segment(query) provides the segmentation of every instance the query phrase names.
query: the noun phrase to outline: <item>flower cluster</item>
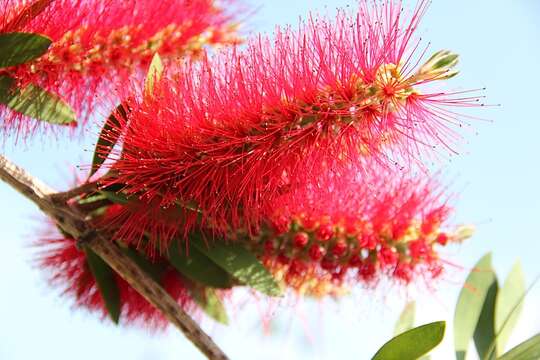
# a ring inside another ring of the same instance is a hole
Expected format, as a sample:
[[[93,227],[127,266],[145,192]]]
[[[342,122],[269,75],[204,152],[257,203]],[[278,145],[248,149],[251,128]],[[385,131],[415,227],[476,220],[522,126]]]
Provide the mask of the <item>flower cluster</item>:
[[[90,268],[87,258],[87,253],[77,248],[75,239],[69,238],[63,238],[45,237],[38,241],[35,245],[39,251],[37,258],[38,265],[46,273],[51,285],[62,290],[63,295],[73,299],[75,306],[86,309],[97,314],[103,319],[107,317],[108,310],[93,273]],[[121,322],[126,325],[141,326],[150,330],[157,330],[164,329],[169,322],[163,315],[124,280],[119,275],[114,274],[114,284],[118,289],[121,308]],[[161,285],[186,311],[196,312],[195,304],[186,284],[186,280],[176,271],[162,261],[154,260],[162,265],[160,270],[159,279]]]
[[[385,278],[407,284],[420,276],[433,280],[443,272],[440,248],[470,236],[470,228],[450,226],[451,205],[445,190],[422,164],[425,155],[453,150],[460,139],[459,128],[465,123],[458,109],[479,105],[480,98],[466,92],[434,90],[456,75],[457,55],[447,50],[435,51],[429,58],[413,35],[428,6],[428,0],[420,0],[408,18],[398,1],[360,1],[358,13],[339,12],[335,19],[312,16],[297,29],[277,29],[273,39],[260,36],[248,42],[245,48],[234,47],[211,54],[200,51],[200,45],[227,31],[227,17],[218,11],[216,23],[198,22],[199,17],[216,11],[209,1],[168,1],[160,2],[125,2],[137,19],[143,13],[151,19],[173,3],[198,9],[185,15],[188,20],[175,22],[170,11],[153,22],[125,23],[113,17],[95,28],[77,21],[77,31],[62,32],[62,41],[88,45],[55,48],[28,68],[13,69],[13,74],[31,73],[34,65],[41,73],[59,63],[69,73],[99,79],[92,85],[99,88],[109,62],[118,65],[113,75],[121,80],[137,66],[147,62],[154,51],[171,56],[187,53],[201,56],[169,64],[163,73],[155,72],[142,90],[136,79],[125,86],[119,112],[106,122],[95,150],[105,174],[95,180],[98,185],[93,194],[80,194],[70,202],[104,234],[155,264],[163,263],[175,284],[170,293],[184,305],[190,302],[184,290],[193,284],[207,289],[226,289],[245,284],[268,294],[279,292],[279,284],[297,294],[317,297],[339,294],[358,284],[369,285]],[[95,283],[88,280],[84,254],[76,254],[73,241],[64,238],[59,249],[46,254],[42,262],[82,305],[103,310],[103,304],[94,295]],[[200,36],[210,28],[220,30],[209,38]],[[220,35],[219,42],[228,42],[228,38]]]
[[[142,74],[147,68],[153,55],[158,51],[164,59],[175,59],[185,57],[198,58],[206,45],[226,45],[238,42],[231,14],[211,0],[168,0],[160,1],[138,0],[111,1],[99,0],[66,0],[46,1],[0,0],[0,33],[20,31],[42,34],[50,38],[53,42],[47,53],[41,57],[29,63],[7,69],[6,74],[14,78],[21,87],[31,84],[36,84],[63,97],[83,119],[91,114],[107,94],[122,86],[132,77]],[[35,122],[21,121],[20,115],[3,112],[4,121],[2,127],[7,129],[16,128],[23,134],[37,126]],[[27,18],[21,18],[21,14],[26,14]],[[224,6],[232,5],[225,1]],[[34,12],[35,16],[28,16]]]
[[[371,284],[385,277],[408,284],[416,274],[429,274],[431,278],[438,277],[442,271],[442,264],[437,249],[453,242],[460,242],[470,235],[470,227],[451,228],[447,224],[451,209],[440,188],[434,180],[409,179],[403,175],[391,173],[375,166],[370,175],[357,179],[352,172],[345,177],[324,179],[315,186],[309,186],[279,200],[275,205],[275,209],[257,235],[243,238],[247,244],[285,285],[299,293],[314,296],[337,294],[357,283]]]
[[[200,211],[186,214],[187,218],[170,237],[189,233],[199,216],[219,232],[226,233],[230,227],[258,228],[264,215],[277,197],[316,180],[328,172],[338,172],[353,164],[361,172],[366,169],[365,159],[376,159],[369,163],[381,162],[390,167],[395,163],[408,169],[419,160],[424,151],[432,151],[434,147],[451,147],[458,136],[454,129],[461,121],[454,108],[477,105],[478,98],[444,91],[431,92],[425,84],[451,78],[456,74],[457,55],[444,51],[437,52],[420,66],[422,54],[416,55],[418,44],[413,38],[413,33],[427,6],[427,1],[421,1],[407,23],[398,3],[390,1],[370,6],[363,1],[356,17],[341,12],[335,21],[312,17],[296,31],[289,29],[277,30],[274,39],[260,37],[249,42],[246,49],[225,51],[196,63],[186,62],[170,70],[156,86],[156,97],[134,91],[127,103],[131,111],[126,122],[117,127],[116,136],[122,135],[122,150],[115,152],[113,167],[116,177],[108,182],[122,185],[125,192],[143,199],[155,211],[180,204],[194,204]],[[101,152],[108,154],[110,150],[107,146]]]

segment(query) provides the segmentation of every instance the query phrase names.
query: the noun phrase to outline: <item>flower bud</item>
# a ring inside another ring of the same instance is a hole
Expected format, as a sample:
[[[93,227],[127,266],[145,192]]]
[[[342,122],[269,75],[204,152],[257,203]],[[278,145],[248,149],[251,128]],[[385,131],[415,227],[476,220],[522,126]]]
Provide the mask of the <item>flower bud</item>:
[[[463,225],[459,227],[451,238],[453,242],[461,243],[474,235],[475,229],[476,228],[472,225]]]
[[[304,247],[308,244],[309,240],[309,237],[307,233],[303,232],[298,232],[293,238],[293,242],[295,247],[299,248],[303,248]]]
[[[431,57],[418,71],[415,77],[418,80],[442,80],[449,79],[457,75],[459,72],[453,69],[458,63],[459,59],[459,55],[447,50],[441,50],[432,55]]]

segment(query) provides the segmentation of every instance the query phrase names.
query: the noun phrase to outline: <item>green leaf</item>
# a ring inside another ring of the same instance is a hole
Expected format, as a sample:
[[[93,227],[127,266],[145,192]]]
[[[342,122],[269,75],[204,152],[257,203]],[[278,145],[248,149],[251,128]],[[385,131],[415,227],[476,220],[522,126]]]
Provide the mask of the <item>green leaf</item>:
[[[105,195],[98,193],[99,194],[94,194],[83,198],[78,200],[77,203],[80,205],[90,204],[95,202],[107,199]]]
[[[101,195],[102,194],[110,201],[117,204],[124,205],[128,204],[130,202],[130,198],[124,194],[120,192],[108,191],[100,191]]]
[[[127,121],[127,111],[123,104],[119,104],[116,108],[109,116],[104,125],[99,135],[95,148],[93,158],[91,171],[89,177],[93,175],[97,172],[108,156],[117,142],[120,135],[119,129],[121,128],[122,124],[119,120],[121,117],[124,121]]]
[[[87,263],[96,281],[99,290],[108,312],[114,323],[118,324],[121,311],[120,291],[117,284],[114,272],[105,261],[100,258],[97,254],[93,252],[90,248],[86,247],[85,250]]]
[[[395,337],[383,345],[371,360],[415,360],[430,352],[434,348],[441,343],[444,337],[445,329],[445,321],[440,321],[417,327]]]
[[[170,264],[189,279],[197,283],[214,288],[229,288],[233,286],[233,282],[230,275],[195,247],[191,246],[186,250],[181,251],[179,248],[179,242],[175,240],[171,242],[168,250],[169,260]]]
[[[526,341],[520,344],[513,348],[498,359],[499,360],[529,360],[540,359],[540,333]]]
[[[495,274],[493,271],[491,263],[491,253],[488,253],[478,261],[474,268],[470,273],[460,293],[454,316],[454,343],[457,360],[465,359],[469,344],[474,334],[485,301],[489,290],[495,280]]]
[[[147,96],[151,96],[154,91],[155,83],[160,80],[164,69],[162,61],[158,53],[154,54],[154,55],[149,68],[145,82],[145,92]]]
[[[36,34],[19,32],[12,32],[0,34],[0,68],[4,68],[22,64],[42,56],[48,49],[52,42],[50,39],[44,36]]]
[[[223,304],[219,298],[214,290],[210,288],[201,288],[197,287],[190,290],[194,300],[199,306],[209,317],[222,324],[228,325],[229,321],[225,308]]]
[[[476,349],[480,359],[486,360],[490,360],[494,359],[494,355],[492,356],[489,355],[491,345],[495,339],[495,306],[498,290],[498,282],[495,276],[492,283],[489,288],[482,308],[481,313],[474,332],[474,341]]]
[[[411,329],[414,325],[415,313],[415,303],[416,302],[412,301],[407,303],[402,312],[395,326],[394,334],[395,336],[400,334]]]
[[[74,111],[59,97],[47,91],[36,85],[30,84],[21,89],[14,87],[15,80],[7,76],[0,76],[0,102],[14,111],[27,116],[53,124],[62,125],[73,125],[76,121],[76,116]]]
[[[281,295],[281,289],[270,273],[256,257],[256,256],[240,245],[233,243],[218,243],[207,246],[202,240],[198,234],[192,234],[191,244],[222,268],[242,283],[270,296],[277,296]]]
[[[525,286],[525,277],[519,261],[513,267],[499,292],[495,306],[495,332],[497,335],[497,349],[500,353],[504,351],[509,338],[517,323],[523,307],[523,301],[527,290]]]

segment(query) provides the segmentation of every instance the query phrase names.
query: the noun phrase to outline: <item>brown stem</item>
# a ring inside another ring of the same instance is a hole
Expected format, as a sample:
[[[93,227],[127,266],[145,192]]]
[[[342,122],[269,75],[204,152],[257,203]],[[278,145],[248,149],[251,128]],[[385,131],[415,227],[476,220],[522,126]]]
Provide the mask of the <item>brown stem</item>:
[[[74,209],[65,204],[52,201],[52,195],[56,194],[52,189],[0,154],[0,179],[7,183],[13,188],[37,205],[43,212],[54,220],[63,230],[74,238],[80,240],[84,239],[84,244],[89,247],[114,269],[124,279],[144,297],[164,314],[167,319],[183,332],[186,337],[209,359],[229,359],[213,341],[164,289],[142,270],[112,242],[107,240],[100,232],[90,226],[86,220]]]
[[[62,203],[74,198],[80,195],[84,194],[95,193],[98,189],[98,181],[88,182],[67,191],[55,193],[50,195],[51,200],[56,203]]]

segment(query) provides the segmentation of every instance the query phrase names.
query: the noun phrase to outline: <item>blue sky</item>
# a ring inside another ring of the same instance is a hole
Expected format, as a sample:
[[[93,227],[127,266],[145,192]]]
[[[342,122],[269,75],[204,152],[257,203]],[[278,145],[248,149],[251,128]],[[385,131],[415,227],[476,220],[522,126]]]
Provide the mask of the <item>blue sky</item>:
[[[487,251],[493,251],[495,268],[503,278],[515,260],[520,258],[529,281],[540,273],[538,258],[540,251],[540,172],[538,164],[540,127],[538,85],[540,81],[540,4],[535,0],[434,0],[420,30],[421,36],[432,42],[432,49],[447,48],[461,54],[460,76],[450,82],[450,86],[460,89],[485,87],[489,103],[502,105],[487,109],[481,114],[491,122],[473,122],[474,130],[468,135],[461,154],[442,164],[445,179],[459,195],[456,205],[456,223],[475,223],[478,232],[471,240],[448,251],[448,257],[465,270],[455,272],[434,291],[419,292],[418,299],[422,311],[419,322],[450,320],[459,289],[468,269]],[[3,250],[0,254],[0,320],[0,359],[54,358],[83,360],[100,358],[153,359],[198,359],[202,357],[174,328],[164,335],[151,335],[139,330],[126,330],[102,323],[84,312],[71,310],[68,301],[61,299],[43,283],[41,275],[31,265],[31,249],[27,248],[39,229],[38,211],[7,186],[0,184],[0,222]],[[259,303],[232,309],[232,324],[227,328],[205,323],[205,327],[234,359],[260,359],[287,358],[334,359],[353,354],[355,358],[366,359],[391,335],[393,324],[408,293],[388,293],[357,291],[349,298],[337,303],[276,305],[273,336],[263,336]],[[41,144],[36,141],[24,146],[6,146],[5,154],[54,186],[63,187],[72,179],[73,164],[90,163],[92,141],[81,142],[62,140]],[[271,32],[275,24],[296,24],[299,17],[315,9],[332,12],[337,6],[355,6],[355,1],[250,0],[259,9],[247,25],[249,30]],[[540,312],[532,305],[540,301],[538,286],[531,294],[524,317],[511,343],[515,343],[540,331]],[[435,359],[451,359],[451,331]],[[404,1],[407,6],[413,6],[413,1]]]

